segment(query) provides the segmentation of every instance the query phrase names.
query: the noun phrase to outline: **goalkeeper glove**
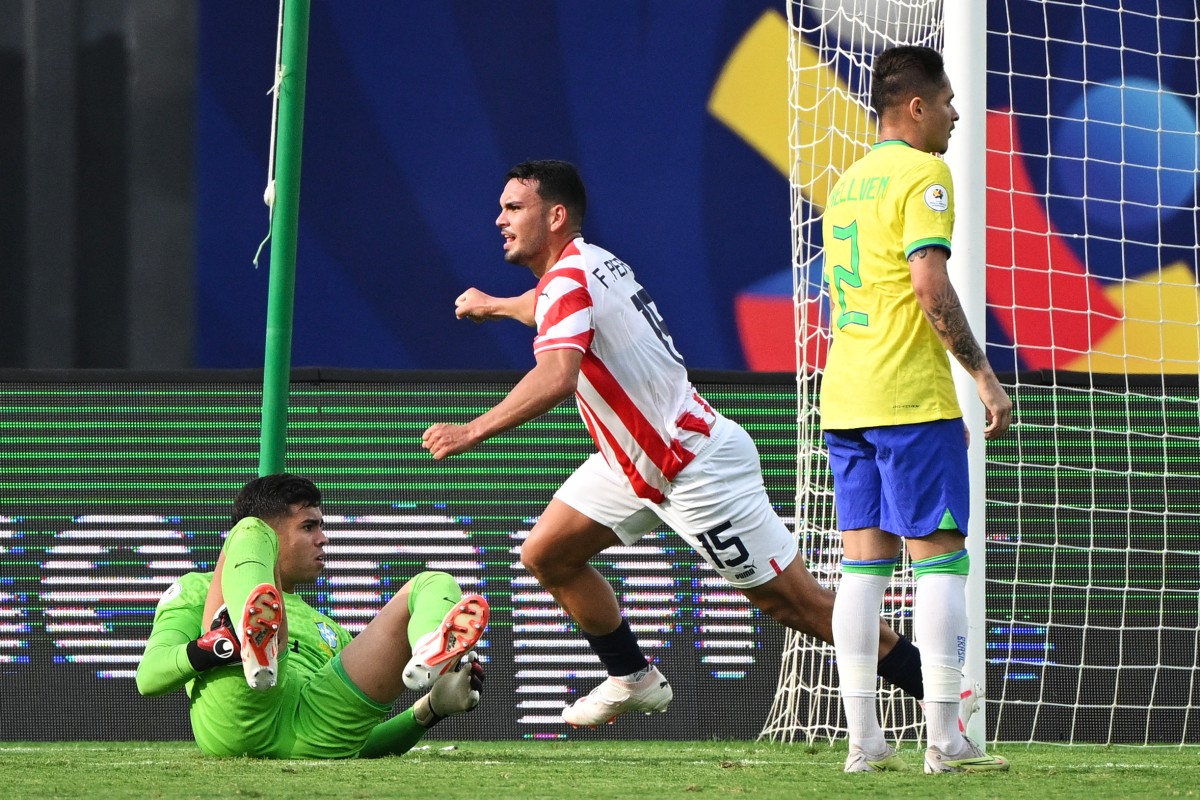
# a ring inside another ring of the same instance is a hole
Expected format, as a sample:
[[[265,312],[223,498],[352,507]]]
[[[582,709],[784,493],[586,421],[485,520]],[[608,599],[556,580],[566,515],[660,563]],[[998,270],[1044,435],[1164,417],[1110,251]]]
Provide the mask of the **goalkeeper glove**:
[[[214,616],[209,631],[197,639],[187,644],[187,656],[193,668],[199,673],[216,667],[240,663],[240,649],[237,637],[227,609],[223,604]]]
[[[428,728],[446,717],[466,713],[477,707],[481,699],[481,692],[485,678],[484,670],[475,652],[471,651],[462,657],[455,670],[445,675],[435,683],[431,690],[413,705],[414,716],[419,725]]]

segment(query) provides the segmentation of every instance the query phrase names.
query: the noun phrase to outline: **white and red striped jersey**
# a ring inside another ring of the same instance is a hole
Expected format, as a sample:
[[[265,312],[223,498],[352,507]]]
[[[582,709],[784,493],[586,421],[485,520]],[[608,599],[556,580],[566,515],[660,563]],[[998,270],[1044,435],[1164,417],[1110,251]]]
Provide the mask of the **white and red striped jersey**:
[[[576,394],[578,409],[597,447],[614,470],[625,475],[637,495],[659,504],[674,477],[686,466],[709,435],[718,415],[692,386],[683,361],[649,295],[637,281],[631,268],[612,254],[577,237],[564,251],[558,261],[537,284],[535,355],[553,349],[572,348],[584,352]]]

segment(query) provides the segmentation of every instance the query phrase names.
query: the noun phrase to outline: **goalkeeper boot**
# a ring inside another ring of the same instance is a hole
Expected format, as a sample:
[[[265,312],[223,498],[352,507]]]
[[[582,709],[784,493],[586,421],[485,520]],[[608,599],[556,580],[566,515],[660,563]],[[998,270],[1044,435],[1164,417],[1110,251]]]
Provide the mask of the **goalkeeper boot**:
[[[960,753],[953,755],[945,753],[933,746],[926,749],[924,772],[931,773],[1006,771],[1010,768],[1008,762],[1002,757],[988,755],[970,739],[964,736],[964,748]]]
[[[275,686],[277,678],[278,640],[284,612],[282,596],[273,584],[263,583],[252,590],[243,609],[239,638],[244,674],[249,687],[259,691],[266,691]]]
[[[413,653],[402,674],[404,683],[408,688],[418,691],[428,689],[443,676],[454,670],[465,654],[472,650],[481,638],[489,618],[489,607],[485,598],[477,594],[470,594],[464,596],[447,614],[438,628],[422,636],[413,647]]]
[[[633,681],[611,676],[584,697],[565,707],[562,712],[562,719],[571,725],[593,727],[614,721],[620,714],[630,711],[639,711],[647,714],[666,711],[673,697],[673,692],[669,683],[656,667],[648,665],[645,676]]]
[[[848,773],[905,771],[909,768],[907,763],[900,759],[895,750],[889,746],[885,746],[884,751],[878,755],[871,755],[856,745],[851,744],[849,754],[845,763],[844,771]]]
[[[960,694],[959,715],[959,732],[965,734],[971,718],[982,706],[984,696],[982,688],[979,683],[970,678],[964,677]]]

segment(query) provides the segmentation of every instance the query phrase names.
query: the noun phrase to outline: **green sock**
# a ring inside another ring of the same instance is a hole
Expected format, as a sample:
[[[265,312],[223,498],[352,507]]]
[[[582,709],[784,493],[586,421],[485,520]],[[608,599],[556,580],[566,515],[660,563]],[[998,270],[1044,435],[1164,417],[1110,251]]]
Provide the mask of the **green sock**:
[[[428,731],[416,722],[413,710],[409,708],[396,716],[376,726],[370,733],[366,742],[358,755],[359,758],[376,758],[389,755],[400,755],[411,749]]]
[[[461,589],[453,577],[447,573],[434,571],[425,571],[412,578],[408,602],[410,617],[408,632],[410,644],[415,646],[420,637],[436,629],[442,622],[446,615],[462,597]]]
[[[278,538],[274,530],[259,518],[247,517],[238,522],[230,532],[224,546],[225,559],[222,573],[221,590],[230,615],[236,622],[240,621],[242,610],[253,589],[262,583],[275,584],[274,570],[278,557]]]

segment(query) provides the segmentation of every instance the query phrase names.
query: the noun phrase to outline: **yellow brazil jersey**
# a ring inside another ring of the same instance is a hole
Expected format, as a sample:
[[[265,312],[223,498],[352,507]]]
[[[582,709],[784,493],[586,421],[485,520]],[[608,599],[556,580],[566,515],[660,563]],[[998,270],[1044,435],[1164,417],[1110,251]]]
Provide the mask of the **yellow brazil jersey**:
[[[836,430],[898,425],[961,417],[945,348],[923,313],[913,289],[907,256],[925,246],[940,246],[949,251],[954,218],[953,188],[949,169],[942,159],[896,140],[880,142],[842,174],[829,196],[823,220],[824,273],[830,294],[832,343],[823,375],[820,404],[823,429]]]

